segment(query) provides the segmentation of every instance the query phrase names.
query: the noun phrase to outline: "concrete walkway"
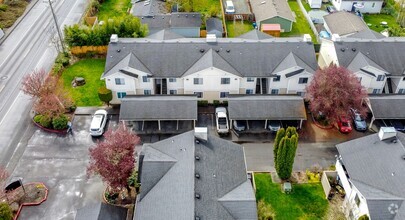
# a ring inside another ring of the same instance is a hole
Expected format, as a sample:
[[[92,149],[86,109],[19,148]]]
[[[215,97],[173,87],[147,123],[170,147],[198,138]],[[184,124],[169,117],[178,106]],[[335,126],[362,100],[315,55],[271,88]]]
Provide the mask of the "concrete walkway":
[[[106,110],[109,115],[119,115],[120,109],[119,107],[112,107],[102,106],[98,107],[97,106],[93,107],[77,107],[77,109],[75,111],[75,115],[93,115],[97,110],[102,109]]]

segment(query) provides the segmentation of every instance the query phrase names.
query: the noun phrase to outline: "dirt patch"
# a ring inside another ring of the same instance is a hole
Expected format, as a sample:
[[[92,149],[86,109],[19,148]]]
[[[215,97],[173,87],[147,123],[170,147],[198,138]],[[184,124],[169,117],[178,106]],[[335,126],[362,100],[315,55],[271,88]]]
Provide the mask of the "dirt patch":
[[[326,215],[325,214],[325,219],[330,220],[344,220],[346,219],[344,214],[343,211],[343,207],[342,207],[344,199],[342,197],[338,196],[334,196],[330,201],[329,199],[329,206]]]
[[[2,4],[0,4],[0,8],[2,8],[0,15],[0,28],[7,28],[11,27],[14,23],[24,12],[28,4],[28,2],[24,1],[15,1],[9,2],[11,1],[6,1]]]

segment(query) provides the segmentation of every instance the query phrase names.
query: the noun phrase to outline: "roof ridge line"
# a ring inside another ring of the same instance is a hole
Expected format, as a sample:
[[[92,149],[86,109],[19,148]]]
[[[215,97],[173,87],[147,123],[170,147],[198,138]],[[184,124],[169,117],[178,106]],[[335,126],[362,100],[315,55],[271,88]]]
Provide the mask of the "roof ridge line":
[[[134,54],[132,50],[131,52],[131,56],[132,54],[137,60],[138,58],[138,60],[150,73],[151,74],[153,75],[152,71],[141,61],[139,57]],[[129,68],[129,65],[128,66]]]
[[[104,73],[101,75],[103,75],[107,72],[108,72],[120,63],[127,57],[133,52],[131,52],[127,54],[124,58],[119,60],[119,61],[110,68],[108,70],[104,70]]]

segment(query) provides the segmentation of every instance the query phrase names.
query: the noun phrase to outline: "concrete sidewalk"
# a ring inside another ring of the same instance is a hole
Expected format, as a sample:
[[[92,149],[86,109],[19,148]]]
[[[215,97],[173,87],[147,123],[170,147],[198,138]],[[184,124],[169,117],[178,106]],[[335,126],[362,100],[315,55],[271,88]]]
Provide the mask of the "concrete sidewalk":
[[[109,115],[119,115],[120,111],[120,108],[118,107],[114,107],[114,108],[110,106],[111,107],[103,106],[99,106],[101,107],[94,106],[96,107],[77,107],[74,114],[77,115],[93,115],[97,110],[102,109],[106,110]]]

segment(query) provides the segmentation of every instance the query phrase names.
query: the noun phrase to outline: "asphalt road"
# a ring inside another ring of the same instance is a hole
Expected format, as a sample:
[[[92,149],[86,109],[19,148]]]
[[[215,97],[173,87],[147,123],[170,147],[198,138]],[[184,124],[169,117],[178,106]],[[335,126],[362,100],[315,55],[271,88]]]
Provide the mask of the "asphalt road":
[[[10,161],[19,161],[13,156],[18,156],[19,152],[24,152],[17,147],[25,145],[19,143],[25,132],[32,132],[32,127],[30,123],[29,112],[32,106],[32,100],[20,92],[22,77],[36,69],[41,69],[50,70],[57,55],[56,49],[50,41],[51,37],[56,34],[49,6],[41,1],[37,1],[31,10],[4,42],[0,46],[0,165],[5,166],[11,172],[16,162],[8,164]],[[58,23],[62,29],[66,25],[70,25],[79,21],[87,5],[87,1],[83,0],[63,0],[54,2],[54,8],[58,19]]]

